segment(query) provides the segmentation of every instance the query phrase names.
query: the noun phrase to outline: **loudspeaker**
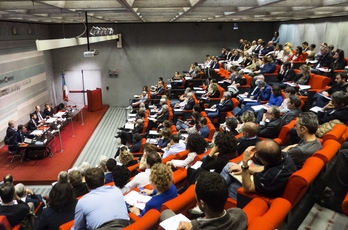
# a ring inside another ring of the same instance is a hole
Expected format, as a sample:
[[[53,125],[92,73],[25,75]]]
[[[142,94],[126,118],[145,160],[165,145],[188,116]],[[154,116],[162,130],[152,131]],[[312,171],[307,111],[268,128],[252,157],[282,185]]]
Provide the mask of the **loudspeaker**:
[[[117,48],[122,48],[122,35],[120,34],[118,34],[117,44]]]

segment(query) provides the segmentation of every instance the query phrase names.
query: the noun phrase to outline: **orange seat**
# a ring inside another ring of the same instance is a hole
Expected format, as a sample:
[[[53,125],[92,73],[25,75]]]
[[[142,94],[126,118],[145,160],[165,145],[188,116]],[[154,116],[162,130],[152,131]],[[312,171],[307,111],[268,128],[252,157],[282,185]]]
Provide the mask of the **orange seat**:
[[[290,129],[294,127],[296,122],[296,119],[293,120],[289,122],[291,123],[284,125],[281,129],[279,134],[277,138],[273,139],[280,145],[284,145],[288,142],[290,138],[289,133]]]
[[[61,225],[60,224],[59,230],[69,230],[73,227],[74,223],[74,220],[72,220],[70,221],[65,223]]]
[[[146,230],[151,230],[158,229],[160,213],[158,210],[154,209],[150,209],[149,211],[145,213],[145,215],[140,218],[136,218],[135,222],[124,228],[122,229],[125,230],[137,230],[141,229]],[[129,213],[130,217],[131,215],[131,214],[135,216],[133,213]]]
[[[335,140],[331,139],[324,142],[321,150],[319,150],[312,155],[322,160],[324,164],[326,164],[331,161],[331,159],[335,156],[339,149],[341,145],[340,143]]]

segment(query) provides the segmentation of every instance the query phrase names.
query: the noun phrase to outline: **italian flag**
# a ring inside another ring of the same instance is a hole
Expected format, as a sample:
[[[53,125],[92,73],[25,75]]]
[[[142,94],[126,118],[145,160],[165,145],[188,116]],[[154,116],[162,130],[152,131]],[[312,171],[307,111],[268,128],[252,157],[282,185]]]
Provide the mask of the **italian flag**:
[[[66,74],[62,73],[62,85],[63,95],[63,99],[64,101],[68,101],[68,88],[66,84],[65,77],[65,75]]]

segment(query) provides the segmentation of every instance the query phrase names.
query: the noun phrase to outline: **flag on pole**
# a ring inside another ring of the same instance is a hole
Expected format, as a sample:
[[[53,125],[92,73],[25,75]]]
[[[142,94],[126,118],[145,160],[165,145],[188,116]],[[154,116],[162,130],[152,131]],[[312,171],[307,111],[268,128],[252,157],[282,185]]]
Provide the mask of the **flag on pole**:
[[[64,101],[68,101],[68,90],[65,79],[65,75],[66,74],[62,73],[62,83],[63,99]]]

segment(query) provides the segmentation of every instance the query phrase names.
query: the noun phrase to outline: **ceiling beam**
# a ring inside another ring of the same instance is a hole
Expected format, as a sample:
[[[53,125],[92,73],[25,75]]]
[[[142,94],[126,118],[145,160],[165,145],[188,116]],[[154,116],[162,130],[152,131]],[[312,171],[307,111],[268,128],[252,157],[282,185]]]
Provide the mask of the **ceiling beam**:
[[[130,13],[131,12],[143,22],[147,22],[146,21],[141,15],[136,12],[132,6],[133,5],[134,1],[120,0],[116,0],[125,7],[129,9]],[[132,3],[132,5],[129,4],[129,2]]]
[[[184,11],[183,13],[178,15],[170,21],[172,22],[176,21],[176,20],[195,9],[197,7],[201,5],[208,0],[192,0],[190,1],[192,5],[191,6],[188,10]]]

